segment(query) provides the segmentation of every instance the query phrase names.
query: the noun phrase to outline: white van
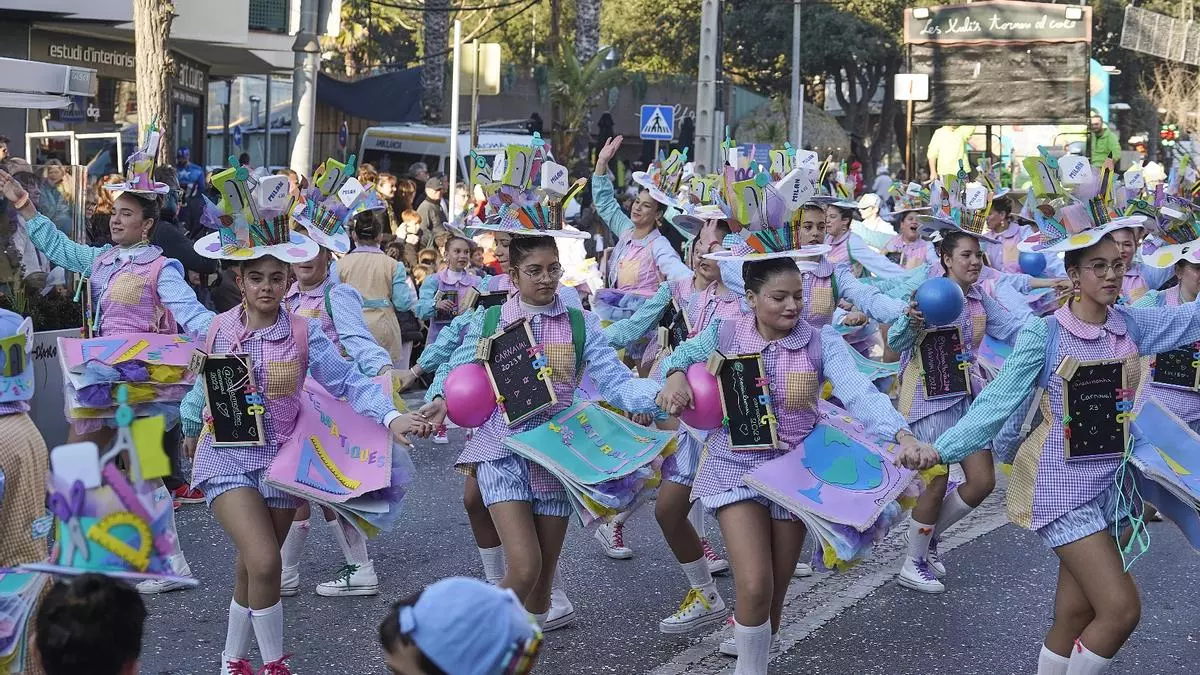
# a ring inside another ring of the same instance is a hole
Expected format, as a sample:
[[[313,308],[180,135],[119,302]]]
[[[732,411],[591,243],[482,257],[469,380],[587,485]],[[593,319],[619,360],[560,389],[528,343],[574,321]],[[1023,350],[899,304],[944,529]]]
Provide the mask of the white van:
[[[420,124],[403,124],[401,125],[371,127],[363,132],[358,150],[358,164],[371,163],[377,171],[404,177],[413,163],[425,162],[430,174],[449,174],[450,131],[448,126],[432,126]],[[487,158],[490,165],[495,155],[508,145],[528,145],[532,136],[523,129],[510,127],[501,129],[480,129],[477,149]],[[469,133],[459,133],[457,178],[462,182],[468,181],[467,163],[471,150]]]

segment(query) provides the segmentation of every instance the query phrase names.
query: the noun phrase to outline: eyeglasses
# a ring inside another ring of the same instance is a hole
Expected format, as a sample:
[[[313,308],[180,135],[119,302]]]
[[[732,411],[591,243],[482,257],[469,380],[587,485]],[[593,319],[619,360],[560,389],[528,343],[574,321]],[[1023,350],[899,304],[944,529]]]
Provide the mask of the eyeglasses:
[[[543,270],[540,268],[518,268],[519,273],[533,281],[538,281],[545,277],[552,281],[557,281],[563,276],[564,272],[563,268],[557,264]]]
[[[1105,278],[1110,270],[1114,272],[1116,276],[1123,276],[1129,267],[1122,260],[1111,264],[1101,261],[1099,261],[1084,268],[1091,271],[1096,278]]]

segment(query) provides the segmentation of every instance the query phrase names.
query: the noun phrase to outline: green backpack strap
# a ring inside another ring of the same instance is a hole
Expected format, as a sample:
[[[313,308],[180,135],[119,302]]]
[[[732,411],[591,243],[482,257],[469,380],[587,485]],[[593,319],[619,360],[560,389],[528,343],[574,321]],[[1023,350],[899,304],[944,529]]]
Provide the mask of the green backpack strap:
[[[496,333],[499,326],[501,310],[501,306],[491,306],[485,311],[481,335],[483,337],[490,337]]]
[[[584,315],[581,309],[573,308],[568,308],[568,312],[572,336],[573,347],[575,354],[575,374],[577,379],[582,378],[582,368],[584,364],[584,357],[586,345],[586,328]]]
[[[331,294],[332,283],[325,286],[324,293],[324,305],[328,316],[333,320],[333,314],[330,294]]]

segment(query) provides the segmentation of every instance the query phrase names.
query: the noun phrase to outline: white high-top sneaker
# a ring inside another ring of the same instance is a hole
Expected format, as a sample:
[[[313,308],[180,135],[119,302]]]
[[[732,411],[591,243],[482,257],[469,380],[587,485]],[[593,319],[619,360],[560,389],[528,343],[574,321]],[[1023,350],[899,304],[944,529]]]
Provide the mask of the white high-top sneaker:
[[[319,584],[316,588],[317,595],[326,597],[349,596],[372,596],[378,594],[378,578],[374,570],[373,561],[369,561],[362,565],[347,564],[340,571],[339,575],[333,580]]]
[[[551,591],[551,605],[545,622],[542,628],[545,633],[562,628],[572,623],[576,617],[575,609],[565,592],[561,588],[553,587]]]
[[[721,596],[713,585],[703,589],[691,588],[678,611],[660,622],[660,631],[666,634],[681,634],[691,632],[722,623],[729,612]]]

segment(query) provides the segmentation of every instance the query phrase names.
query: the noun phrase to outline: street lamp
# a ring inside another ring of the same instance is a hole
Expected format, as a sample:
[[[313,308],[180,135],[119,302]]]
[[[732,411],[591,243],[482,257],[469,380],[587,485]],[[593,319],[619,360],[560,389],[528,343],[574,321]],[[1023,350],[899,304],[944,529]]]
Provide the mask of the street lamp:
[[[262,99],[256,95],[251,95],[249,98],[251,104],[250,121],[252,126],[257,127],[258,125],[258,120],[259,106]]]

